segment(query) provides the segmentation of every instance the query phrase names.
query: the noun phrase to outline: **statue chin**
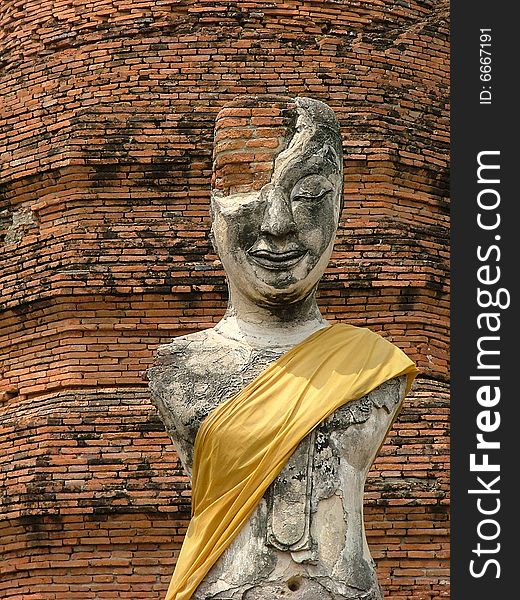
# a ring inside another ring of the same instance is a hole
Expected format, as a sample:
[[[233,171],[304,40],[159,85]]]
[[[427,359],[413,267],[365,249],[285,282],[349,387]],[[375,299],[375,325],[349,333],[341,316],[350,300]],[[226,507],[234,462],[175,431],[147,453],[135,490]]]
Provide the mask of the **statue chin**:
[[[232,285],[229,287],[239,290],[241,295],[259,308],[264,308],[268,310],[277,309],[282,313],[287,313],[287,317],[286,322],[289,327],[291,319],[291,311],[294,311],[297,305],[313,299],[317,283],[310,281],[307,287],[303,287],[302,282],[297,282],[286,287],[275,288],[264,283],[255,288],[247,287],[246,286],[236,287]],[[237,314],[240,314],[240,301],[237,297],[237,295],[232,293],[232,305],[236,310]]]
[[[286,314],[286,320],[288,324],[298,316],[297,305],[313,299],[318,284],[324,272],[333,248],[333,238],[328,240],[328,246],[320,250],[320,254],[316,255],[310,252],[305,252],[297,259],[293,258],[291,263],[287,264],[281,261],[273,261],[274,267],[264,259],[261,263],[259,257],[252,258],[239,250],[231,250],[224,245],[217,245],[218,253],[226,273],[230,290],[230,303],[236,312],[240,313],[241,309],[239,305],[244,299],[255,305],[269,310],[277,309]]]

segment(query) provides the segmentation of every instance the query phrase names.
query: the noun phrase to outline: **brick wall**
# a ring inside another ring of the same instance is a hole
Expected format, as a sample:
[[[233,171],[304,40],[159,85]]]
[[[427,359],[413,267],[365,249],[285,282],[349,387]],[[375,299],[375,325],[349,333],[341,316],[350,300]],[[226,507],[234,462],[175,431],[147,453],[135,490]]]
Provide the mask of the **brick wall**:
[[[220,108],[240,93],[307,95],[323,100],[336,110],[344,134],[345,202],[335,252],[320,287],[319,302],[327,318],[371,327],[395,342],[416,360],[422,372],[371,472],[366,490],[366,530],[386,598],[427,600],[448,597],[449,462],[448,457],[448,92],[449,78],[448,3],[443,1],[312,0],[295,2],[179,0],[29,0],[23,4],[5,0],[0,7],[0,153],[0,556],[0,596],[11,599],[163,598],[189,514],[189,487],[148,397],[143,375],[159,342],[212,325],[225,311],[226,289],[221,266],[208,241],[209,197],[214,119]]]

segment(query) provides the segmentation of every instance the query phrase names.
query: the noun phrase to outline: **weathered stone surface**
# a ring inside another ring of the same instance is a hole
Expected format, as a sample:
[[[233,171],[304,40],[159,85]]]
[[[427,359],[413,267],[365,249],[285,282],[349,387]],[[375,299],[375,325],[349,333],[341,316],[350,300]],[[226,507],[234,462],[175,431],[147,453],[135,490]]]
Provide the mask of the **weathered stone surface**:
[[[265,100],[250,97],[235,102],[217,116],[212,205],[212,239],[227,274],[230,296],[229,307],[223,319],[212,329],[177,338],[159,349],[156,364],[149,372],[151,394],[187,472],[191,473],[195,437],[202,422],[213,409],[242,389],[272,362],[310,334],[327,325],[316,304],[315,290],[332,251],[342,197],[342,149],[339,128],[333,112],[323,103],[306,98]],[[366,475],[398,410],[404,391],[403,379],[390,380],[366,396],[340,408],[303,440],[245,525],[196,590],[194,599],[268,599],[289,596],[299,599],[377,600],[382,597],[365,537],[363,525],[363,491]],[[277,140],[269,152],[262,152],[262,144],[271,139]],[[252,139],[261,141],[252,153],[249,148]]]

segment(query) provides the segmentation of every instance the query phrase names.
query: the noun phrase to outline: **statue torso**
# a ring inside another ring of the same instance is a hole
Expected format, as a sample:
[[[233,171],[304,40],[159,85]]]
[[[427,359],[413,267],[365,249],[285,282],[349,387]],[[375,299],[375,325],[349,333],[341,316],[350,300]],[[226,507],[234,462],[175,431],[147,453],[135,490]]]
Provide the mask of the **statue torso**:
[[[291,595],[295,600],[314,599],[380,600],[381,595],[363,530],[363,487],[368,470],[398,409],[404,390],[403,377],[385,383],[365,397],[342,406],[302,441],[282,472],[271,485],[246,525],[208,574],[193,596],[194,600],[216,598],[225,599],[266,600]],[[204,418],[222,402],[236,394],[285,352],[278,348],[262,349],[222,337],[212,329],[182,337],[159,349],[157,365],[149,373],[152,396],[186,470],[191,474],[195,436]]]

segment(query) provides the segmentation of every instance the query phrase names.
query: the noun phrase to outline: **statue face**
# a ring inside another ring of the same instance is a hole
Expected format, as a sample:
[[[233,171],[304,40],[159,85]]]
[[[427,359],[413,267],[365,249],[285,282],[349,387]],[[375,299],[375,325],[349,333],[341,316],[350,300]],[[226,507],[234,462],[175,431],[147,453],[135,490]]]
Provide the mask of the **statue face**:
[[[296,131],[287,148],[276,156],[269,181],[260,188],[223,195],[217,191],[212,194],[213,240],[231,285],[255,303],[266,306],[295,302],[304,298],[313,292],[327,265],[332,251],[340,210],[342,187],[342,164],[329,129],[317,126],[302,113],[296,123]]]

